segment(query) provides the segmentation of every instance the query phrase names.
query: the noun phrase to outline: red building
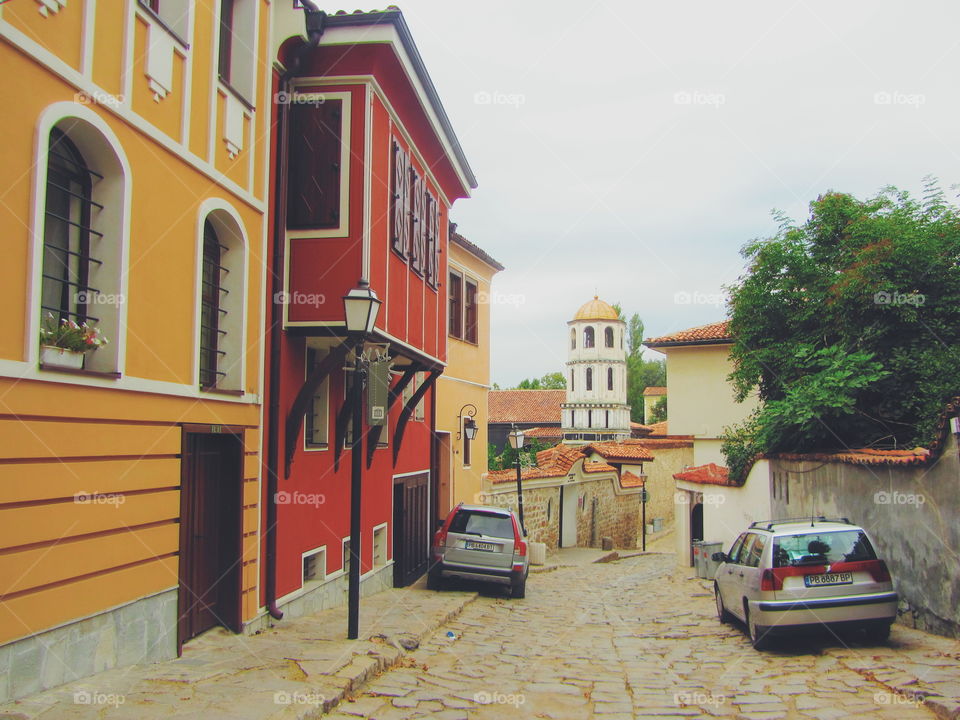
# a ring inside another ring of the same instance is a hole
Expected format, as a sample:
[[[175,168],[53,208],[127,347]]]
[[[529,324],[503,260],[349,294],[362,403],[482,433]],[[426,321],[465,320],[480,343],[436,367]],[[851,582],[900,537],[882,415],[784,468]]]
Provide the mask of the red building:
[[[352,353],[346,331],[343,296],[365,281],[382,301],[374,330],[364,345],[373,369],[364,400],[360,562],[364,592],[411,582],[425,572],[436,509],[437,454],[434,429],[435,382],[445,367],[447,306],[445,286],[449,212],[454,200],[468,196],[476,182],[399,10],[334,15],[308,14],[306,42],[303,37],[304,13],[276,7],[274,38],[298,34],[278,43],[275,71],[272,146],[274,150],[272,257],[268,259],[268,277],[273,279],[267,329],[266,393],[270,403],[264,419],[265,455],[261,601],[276,616],[278,608],[293,616],[342,602],[349,556],[352,435],[348,391]]]

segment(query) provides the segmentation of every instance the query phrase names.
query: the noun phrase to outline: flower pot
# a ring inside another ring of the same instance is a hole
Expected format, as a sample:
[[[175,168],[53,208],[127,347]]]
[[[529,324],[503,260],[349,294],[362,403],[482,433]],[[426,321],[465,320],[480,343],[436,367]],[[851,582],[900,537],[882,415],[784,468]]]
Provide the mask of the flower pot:
[[[40,362],[44,367],[70,369],[82,369],[84,362],[84,353],[54,346],[45,345],[41,346]]]

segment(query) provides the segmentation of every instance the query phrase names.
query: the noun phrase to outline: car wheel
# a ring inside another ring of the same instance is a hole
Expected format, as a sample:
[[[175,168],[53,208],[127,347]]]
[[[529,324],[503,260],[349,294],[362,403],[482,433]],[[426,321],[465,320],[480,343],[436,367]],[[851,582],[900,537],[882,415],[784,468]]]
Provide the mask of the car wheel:
[[[511,582],[511,597],[520,599],[525,598],[525,590],[526,576],[524,576]]]
[[[432,590],[438,590],[442,589],[443,582],[439,571],[432,569],[428,571],[427,580],[427,589]]]
[[[728,624],[732,619],[732,615],[725,609],[719,589],[718,584],[715,582],[714,589],[715,597],[718,619],[721,624]]]
[[[865,629],[866,638],[869,643],[876,644],[885,643],[889,638],[891,630],[891,623],[880,623],[867,626]]]
[[[748,629],[752,646],[756,650],[765,650],[769,645],[768,628],[757,624],[754,620],[749,611],[749,607],[745,603],[744,610]]]

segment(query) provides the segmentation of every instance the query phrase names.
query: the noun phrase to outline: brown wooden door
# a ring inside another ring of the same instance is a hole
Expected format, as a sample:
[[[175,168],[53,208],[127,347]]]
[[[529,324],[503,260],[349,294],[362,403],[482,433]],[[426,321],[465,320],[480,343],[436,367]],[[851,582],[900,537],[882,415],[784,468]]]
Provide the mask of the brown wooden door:
[[[429,562],[429,546],[431,538],[430,485],[429,480],[430,474],[426,472],[394,479],[394,492],[393,533],[394,547],[394,586],[399,587],[410,585],[426,572]]]
[[[241,527],[241,442],[234,435],[185,432],[182,462],[180,582],[178,640],[180,644],[217,625],[222,625],[234,631],[240,631]]]

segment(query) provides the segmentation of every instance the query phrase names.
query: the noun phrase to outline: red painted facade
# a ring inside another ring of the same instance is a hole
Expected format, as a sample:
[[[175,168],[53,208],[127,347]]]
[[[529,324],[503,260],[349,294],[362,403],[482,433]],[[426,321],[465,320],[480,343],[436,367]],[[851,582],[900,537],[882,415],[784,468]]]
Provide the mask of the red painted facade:
[[[341,541],[349,537],[351,448],[337,449],[337,417],[345,402],[346,360],[336,363],[327,377],[326,447],[306,448],[306,423],[301,421],[295,443],[287,436],[288,416],[307,375],[307,346],[333,354],[345,342],[343,296],[365,278],[382,301],[372,343],[387,349],[394,363],[393,388],[415,371],[430,384],[443,369],[446,351],[446,264],[450,205],[476,185],[415,53],[409,53],[409,36],[399,12],[392,11],[331,18],[318,47],[305,53],[287,87],[275,71],[273,99],[287,98],[285,107],[275,105],[272,141],[275,169],[272,180],[273,207],[285,209],[291,192],[307,211],[336,204],[336,189],[345,199],[346,216],[331,210],[316,227],[289,228],[282,220],[270,237],[281,259],[268,262],[268,277],[276,278],[269,299],[282,299],[282,324],[268,327],[268,344],[276,339],[279,373],[271,373],[271,357],[267,357],[267,396],[279,405],[277,422],[265,417],[264,432],[277,446],[275,590],[271,599],[270,561],[262,563],[261,604],[294,598],[304,583],[303,555],[326,547],[324,575],[336,577],[343,568]],[[374,529],[386,525],[386,560],[396,557],[394,489],[416,473],[428,473],[432,499],[436,476],[433,415],[434,389],[425,392],[419,413],[411,403],[402,436],[398,433],[408,394],[417,386],[416,378],[391,408],[377,449],[370,451],[369,427],[364,422],[361,574],[374,570]],[[310,112],[327,103],[327,122],[316,142],[328,142],[338,131],[346,165],[333,162],[335,180],[313,182],[301,173],[293,184],[284,168],[301,153],[315,152],[314,138],[290,134],[291,113]],[[397,212],[399,148],[409,156],[409,169],[401,172],[421,194]],[[288,66],[303,40],[295,37],[282,46],[279,61]],[[375,24],[374,42],[350,43],[354,30]],[[408,508],[408,515],[422,513],[425,523],[433,508]],[[404,222],[410,235],[399,248],[397,237]],[[268,482],[264,483],[263,508],[270,500]],[[427,268],[433,252],[433,283]],[[422,548],[412,546],[404,551],[418,555]],[[265,509],[262,521],[267,530],[269,515]]]

